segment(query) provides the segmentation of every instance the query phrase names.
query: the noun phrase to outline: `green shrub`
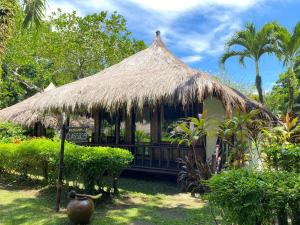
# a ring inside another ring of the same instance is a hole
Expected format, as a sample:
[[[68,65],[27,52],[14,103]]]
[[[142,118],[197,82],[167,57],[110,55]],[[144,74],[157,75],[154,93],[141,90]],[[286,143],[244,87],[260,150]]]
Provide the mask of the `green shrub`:
[[[300,173],[300,144],[295,144],[279,145],[275,143],[273,145],[268,147],[264,149],[264,153],[266,154],[266,158],[268,165],[272,168],[279,169],[287,171],[292,171]]]
[[[287,220],[288,214],[294,224],[299,224],[300,183],[300,175],[296,173],[284,172],[262,171],[254,171],[243,169],[239,170],[224,171],[220,174],[213,177],[209,180],[208,184],[212,191],[208,195],[209,202],[222,209],[224,213],[224,219],[231,223],[241,225],[257,225],[270,224],[274,217],[278,218],[279,224],[287,224]]]
[[[21,126],[8,122],[0,122],[0,141],[3,142],[10,143],[8,142],[13,142],[17,140],[21,140],[25,139],[25,137],[24,133],[26,132]]]
[[[121,173],[131,162],[133,158],[132,154],[127,150],[108,147],[89,147],[74,145],[76,144],[66,143],[65,148],[64,173],[66,181],[75,181],[75,183],[83,182],[87,192],[93,192],[96,186],[102,190],[106,187],[109,192],[113,183],[105,184],[104,181],[104,177],[108,177],[111,181]],[[4,169],[4,170],[17,172],[25,177],[29,174],[37,176],[42,176],[49,183],[54,183],[57,176],[59,159],[60,144],[60,140],[52,140],[44,138],[34,138],[17,144],[7,143],[0,143],[0,168]]]
[[[18,145],[17,144],[7,143],[3,143],[1,144],[0,145],[0,171],[3,170],[11,170],[14,168],[14,164],[13,155]]]
[[[26,174],[31,174],[45,177],[46,182],[49,179],[53,181],[54,177],[57,173],[55,173],[56,169],[56,164],[58,156],[59,147],[59,143],[48,139],[42,138],[34,138],[34,139],[23,141],[16,150],[14,154],[16,161],[15,170],[22,173],[26,176]]]
[[[102,191],[105,186],[111,187],[111,185],[105,185],[103,177],[106,175],[112,179],[119,176],[122,171],[130,164],[133,158],[132,154],[129,151],[121,149],[108,147],[87,147],[70,145],[66,148],[65,155],[65,170],[66,178],[70,180],[83,181],[87,192],[92,192],[96,184]]]

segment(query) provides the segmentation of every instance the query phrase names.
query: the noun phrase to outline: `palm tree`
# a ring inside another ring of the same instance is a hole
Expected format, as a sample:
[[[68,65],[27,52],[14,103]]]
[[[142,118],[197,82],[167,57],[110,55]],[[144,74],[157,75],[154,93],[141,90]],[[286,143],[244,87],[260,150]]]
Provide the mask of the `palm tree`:
[[[220,60],[221,65],[224,66],[226,60],[233,56],[239,56],[239,61],[242,66],[245,66],[244,58],[249,58],[254,60],[256,69],[256,76],[255,83],[258,93],[260,102],[263,103],[263,99],[262,82],[259,69],[259,62],[262,55],[266,53],[270,54],[274,53],[276,49],[274,44],[276,40],[274,33],[274,23],[269,23],[265,24],[261,29],[262,30],[257,30],[253,23],[245,24],[245,29],[237,32],[235,34],[226,44],[226,49]],[[236,46],[237,47],[242,47],[235,50],[231,49]]]
[[[23,23],[23,27],[27,28],[33,25],[39,26],[42,20],[45,15],[46,5],[46,0],[24,0],[24,7],[25,17]]]
[[[5,0],[3,1],[1,0],[0,5],[0,63],[1,65],[1,60],[4,54],[5,47],[5,43],[9,35],[12,30],[12,24],[14,23],[14,19],[15,15],[17,9],[16,8],[15,2],[12,0]],[[1,67],[0,69],[1,71]]]
[[[279,59],[283,61],[284,66],[288,67],[287,68],[288,78],[289,94],[288,107],[288,112],[291,112],[293,110],[294,102],[295,85],[296,81],[296,76],[295,69],[298,67],[297,60],[299,60],[300,54],[300,22],[298,22],[295,27],[292,34],[287,30],[288,29],[277,24],[275,30],[276,28],[276,33],[278,40],[278,50],[277,55]]]

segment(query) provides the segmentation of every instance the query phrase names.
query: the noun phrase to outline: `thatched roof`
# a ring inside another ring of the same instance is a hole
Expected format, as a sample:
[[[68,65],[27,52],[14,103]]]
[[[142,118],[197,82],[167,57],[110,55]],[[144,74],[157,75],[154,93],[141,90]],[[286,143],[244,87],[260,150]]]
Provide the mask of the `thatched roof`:
[[[181,103],[184,105],[196,99],[201,103],[207,96],[214,96],[221,100],[227,112],[232,112],[234,108],[239,108],[243,111],[252,108],[263,107],[258,103],[247,98],[247,97],[225,85],[203,72],[191,68],[173,55],[165,46],[160,37],[159,31],[151,46],[96,74],[62,86],[50,91],[45,94],[33,104],[35,109],[45,112],[65,112],[74,113],[91,112],[95,109],[102,108],[112,112],[119,108],[126,107],[128,111],[132,106],[141,109],[146,104],[151,106],[161,102],[169,104],[176,104]]]
[[[41,113],[32,110],[31,106],[37,99],[42,97],[42,94],[47,92],[56,88],[54,84],[50,83],[47,88],[43,91],[36,94],[28,98],[23,101],[9,107],[0,110],[0,121],[7,121],[19,124],[25,127],[29,127],[33,126],[37,122],[41,122],[45,127],[49,127],[53,128],[58,127],[59,121],[57,117],[48,115],[44,115]],[[93,120],[89,118],[81,117],[71,118],[70,126],[79,127],[84,125],[88,125],[89,127],[93,127]]]
[[[44,115],[38,112],[31,109],[31,104],[36,101],[40,96],[41,98],[42,93],[45,93],[56,88],[53,83],[50,83],[48,87],[42,92],[39,92],[23,101],[6,108],[0,110],[0,121],[9,121],[27,127],[33,126],[32,125],[37,122],[41,122],[43,124],[47,127],[55,127],[57,124],[57,119],[54,117],[46,115]]]

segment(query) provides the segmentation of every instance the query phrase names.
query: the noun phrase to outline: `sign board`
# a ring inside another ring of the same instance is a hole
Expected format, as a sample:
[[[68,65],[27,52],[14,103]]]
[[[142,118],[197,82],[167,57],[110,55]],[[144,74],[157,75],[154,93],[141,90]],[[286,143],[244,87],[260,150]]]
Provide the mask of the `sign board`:
[[[77,143],[88,142],[88,138],[89,138],[87,131],[87,128],[89,127],[69,127],[66,136],[66,140],[70,141],[71,142]]]

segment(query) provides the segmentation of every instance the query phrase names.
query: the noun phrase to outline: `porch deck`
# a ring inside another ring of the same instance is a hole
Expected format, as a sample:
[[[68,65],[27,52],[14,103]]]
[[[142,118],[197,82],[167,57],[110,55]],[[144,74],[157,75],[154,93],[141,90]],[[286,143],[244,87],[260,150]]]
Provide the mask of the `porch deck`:
[[[188,147],[171,144],[136,144],[132,145],[124,144],[106,144],[92,143],[88,143],[85,145],[94,146],[105,146],[116,147],[120,148],[127,149],[133,154],[134,158],[131,166],[128,170],[161,174],[173,175],[177,175],[180,168],[180,166],[176,159],[182,158],[188,153],[189,149]],[[200,147],[203,148],[203,146]]]

